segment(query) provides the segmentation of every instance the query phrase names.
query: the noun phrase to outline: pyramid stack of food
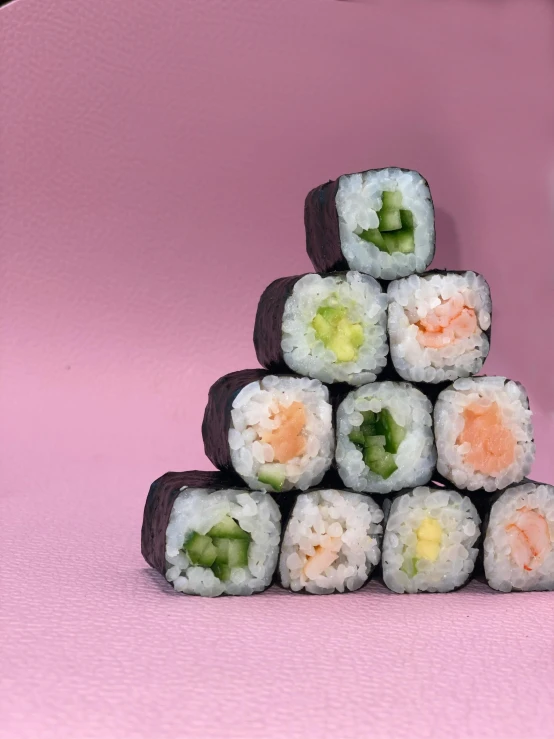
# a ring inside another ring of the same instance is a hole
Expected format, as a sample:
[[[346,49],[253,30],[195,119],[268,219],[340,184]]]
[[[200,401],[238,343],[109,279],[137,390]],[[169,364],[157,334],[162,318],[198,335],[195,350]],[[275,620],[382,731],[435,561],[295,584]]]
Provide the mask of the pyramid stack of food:
[[[527,480],[535,455],[528,396],[521,384],[503,377],[479,376],[489,350],[492,305],[488,282],[475,272],[426,271],[435,253],[434,210],[428,184],[419,173],[394,167],[346,175],[311,191],[305,201],[306,248],[317,273],[277,279],[262,293],[256,317],[253,340],[262,369],[237,371],[218,379],[210,390],[202,430],[206,455],[220,472],[168,473],[153,483],[147,498],[142,529],[142,554],[176,591],[196,595],[247,595],[263,591],[275,581],[294,592],[343,593],[358,590],[377,572],[387,588],[399,593],[446,592],[462,587],[480,570],[491,587],[501,591],[554,589],[554,487]]]

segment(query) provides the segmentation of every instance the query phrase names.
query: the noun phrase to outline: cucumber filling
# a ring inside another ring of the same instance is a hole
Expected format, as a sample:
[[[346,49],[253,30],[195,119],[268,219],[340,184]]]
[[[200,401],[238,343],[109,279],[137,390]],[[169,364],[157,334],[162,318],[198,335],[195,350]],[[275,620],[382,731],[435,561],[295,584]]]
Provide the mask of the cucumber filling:
[[[251,535],[242,529],[236,521],[227,514],[222,520],[211,528],[205,536],[196,532],[191,533],[184,544],[183,549],[192,564],[212,569],[213,573],[222,581],[227,581],[230,577],[232,568],[239,568],[248,566],[248,552],[251,541]]]
[[[395,457],[401,443],[405,437],[406,433],[405,429],[395,422],[389,410],[384,407],[380,412],[366,411],[361,413],[364,419],[360,427],[353,428],[348,437],[362,453],[365,465],[374,473],[387,480],[398,468],[396,464]]]
[[[312,322],[317,338],[330,350],[334,353],[338,363],[356,361],[358,354],[358,350],[364,342],[363,326],[359,323],[348,320],[348,309],[335,298],[331,298],[320,306]]]
[[[374,244],[379,250],[390,254],[397,253],[409,254],[414,252],[415,248],[414,229],[414,221],[412,212],[402,208],[402,194],[398,191],[382,191],[382,206],[377,214],[379,218],[379,228],[362,230],[357,235],[366,242]]]

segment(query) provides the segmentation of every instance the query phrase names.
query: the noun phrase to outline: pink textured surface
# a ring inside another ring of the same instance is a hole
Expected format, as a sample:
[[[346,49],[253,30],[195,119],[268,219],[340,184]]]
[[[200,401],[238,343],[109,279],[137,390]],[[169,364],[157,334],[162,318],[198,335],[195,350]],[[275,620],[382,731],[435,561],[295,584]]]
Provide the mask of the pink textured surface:
[[[295,737],[554,737],[554,598],[547,594],[498,596],[479,585],[449,596],[395,597],[376,585],[349,597],[312,598],[273,592],[251,599],[210,602],[173,595],[139,557],[139,528],[149,481],[167,470],[205,466],[199,428],[208,386],[219,374],[255,364],[251,333],[257,297],[271,279],[311,268],[303,250],[302,202],[307,189],[344,171],[393,164],[419,169],[429,179],[437,207],[438,256],[434,265],[481,270],[491,282],[496,313],[488,372],[514,376],[528,385],[537,414],[538,457],[534,476],[553,482],[553,391],[551,325],[552,307],[552,240],[546,183],[552,156],[552,6],[545,0],[370,1],[288,0],[271,3],[177,0],[95,0],[21,0],[0,10],[2,105],[0,351],[0,738],[5,739]],[[529,288],[514,299],[516,280]]]

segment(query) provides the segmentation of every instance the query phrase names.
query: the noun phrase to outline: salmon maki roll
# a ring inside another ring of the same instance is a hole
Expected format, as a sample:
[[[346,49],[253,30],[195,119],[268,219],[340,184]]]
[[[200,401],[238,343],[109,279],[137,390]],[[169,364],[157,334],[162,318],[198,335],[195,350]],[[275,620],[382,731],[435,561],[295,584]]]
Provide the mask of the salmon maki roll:
[[[414,382],[438,383],[472,375],[480,371],[489,352],[492,304],[488,285],[482,276],[472,272],[435,272],[419,276],[415,275],[390,283],[387,293],[389,299],[388,326],[392,362],[397,372],[403,379]]]
[[[391,167],[348,174],[313,189],[305,199],[305,222],[308,254],[317,271],[322,272],[350,269],[368,274],[378,279],[389,280],[425,270],[433,259],[435,244],[434,210],[428,183],[418,172],[395,167]]]
[[[469,498],[456,491],[434,486],[416,488],[395,498],[388,512],[383,543],[382,565],[384,582],[389,589],[398,593],[437,592],[448,592],[459,588],[467,583],[473,571],[478,553],[477,543],[479,539],[481,519],[475,507]]]
[[[167,473],[152,484],[145,504],[141,537],[141,549],[145,560],[164,577],[177,593],[210,597],[222,595],[251,595],[270,587],[278,559],[281,527],[281,512],[271,496],[234,487],[221,473],[191,471],[181,473]]]
[[[382,537],[383,511],[372,498],[355,493],[332,489],[312,491],[298,495],[284,530],[278,570],[281,586],[296,592],[303,591],[314,594],[341,593],[358,590],[367,582],[380,559],[380,544]]]
[[[261,370],[246,370],[223,376],[210,389],[202,429],[206,455],[215,466],[240,476],[251,489],[276,492],[287,491],[293,488],[304,490],[319,483],[332,463],[334,447],[332,412],[328,389],[318,380],[295,376],[273,375]]]
[[[486,579],[491,588],[504,592],[525,591],[554,590],[554,486],[529,481],[509,488],[501,494],[492,506],[484,542],[484,567]]]
[[[533,438],[532,416],[526,392],[520,384],[502,377],[476,377],[459,379],[439,394],[434,411],[434,427],[438,455],[437,468],[440,474],[460,488],[474,490],[482,488],[488,492],[503,489],[512,484],[521,481],[530,471],[536,453]]]

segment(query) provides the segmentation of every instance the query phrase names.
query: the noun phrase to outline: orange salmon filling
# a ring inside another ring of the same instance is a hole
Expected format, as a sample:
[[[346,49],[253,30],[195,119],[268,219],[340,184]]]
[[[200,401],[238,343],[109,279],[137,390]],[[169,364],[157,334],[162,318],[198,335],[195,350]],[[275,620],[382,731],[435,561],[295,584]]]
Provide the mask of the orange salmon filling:
[[[460,445],[466,443],[470,444],[471,449],[465,456],[465,460],[477,471],[487,475],[496,475],[512,464],[515,458],[516,440],[512,432],[503,425],[499,405],[494,402],[487,406],[475,403],[467,407],[464,411],[465,426],[456,443]]]
[[[516,521],[505,527],[509,537],[512,557],[516,564],[527,571],[531,571],[540,565],[546,555],[550,550],[551,545],[549,529],[545,517],[535,510],[525,507],[518,509]]]
[[[429,348],[440,348],[450,345],[458,340],[468,338],[475,333],[478,327],[475,309],[465,306],[462,295],[458,294],[443,302],[417,323],[418,329],[417,339],[420,345]]]
[[[277,413],[270,416],[271,418],[280,421],[278,428],[261,434],[262,442],[270,444],[274,452],[274,462],[285,463],[303,454],[306,447],[306,441],[302,433],[306,423],[306,413],[304,405],[296,400],[287,408],[280,405]]]

